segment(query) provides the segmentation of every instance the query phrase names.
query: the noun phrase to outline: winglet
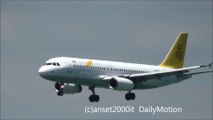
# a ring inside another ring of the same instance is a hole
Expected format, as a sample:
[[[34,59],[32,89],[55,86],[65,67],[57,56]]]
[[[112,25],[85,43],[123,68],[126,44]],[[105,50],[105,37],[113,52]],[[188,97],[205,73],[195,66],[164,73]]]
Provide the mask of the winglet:
[[[213,63],[211,63],[208,65],[210,69],[211,68],[212,68]]]
[[[187,41],[188,33],[181,32],[177,38],[175,42],[168,53],[163,62],[159,65],[160,67],[175,68],[182,68],[183,66],[185,53]]]
[[[213,63],[211,63],[207,65],[202,65],[199,67],[209,67],[211,70],[212,66]]]

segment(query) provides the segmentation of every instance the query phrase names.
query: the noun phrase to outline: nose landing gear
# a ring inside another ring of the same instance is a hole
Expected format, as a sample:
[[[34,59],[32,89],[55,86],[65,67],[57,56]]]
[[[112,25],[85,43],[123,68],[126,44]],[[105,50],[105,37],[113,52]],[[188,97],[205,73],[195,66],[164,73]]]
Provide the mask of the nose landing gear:
[[[63,86],[64,88],[64,83],[61,83],[57,82],[56,81],[55,86],[57,93],[58,96],[63,96],[64,94],[64,90]]]

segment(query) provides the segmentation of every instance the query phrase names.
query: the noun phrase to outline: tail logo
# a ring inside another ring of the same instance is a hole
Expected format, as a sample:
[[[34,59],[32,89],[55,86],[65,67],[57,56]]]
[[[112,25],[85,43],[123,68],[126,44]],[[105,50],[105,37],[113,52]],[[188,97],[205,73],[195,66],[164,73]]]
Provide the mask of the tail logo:
[[[183,59],[183,53],[181,44],[180,43],[177,47],[176,55],[176,59],[181,60]]]

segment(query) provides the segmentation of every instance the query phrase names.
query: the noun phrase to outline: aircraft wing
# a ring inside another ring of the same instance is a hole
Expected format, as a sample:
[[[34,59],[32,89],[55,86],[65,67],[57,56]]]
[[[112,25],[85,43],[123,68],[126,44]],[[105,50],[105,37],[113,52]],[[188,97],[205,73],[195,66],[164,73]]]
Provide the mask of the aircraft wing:
[[[203,68],[209,67],[210,68],[212,67],[212,63],[207,65],[203,65],[188,67],[179,69],[175,69],[164,71],[155,72],[149,73],[140,73],[127,75],[121,76],[119,77],[124,77],[130,79],[134,81],[139,81],[151,79],[157,78],[160,79],[163,77],[169,76],[172,75],[176,75],[177,77],[180,76],[180,77],[184,75],[193,75],[205,73],[212,72],[212,69],[203,71],[195,72],[191,72],[191,70],[193,70]]]

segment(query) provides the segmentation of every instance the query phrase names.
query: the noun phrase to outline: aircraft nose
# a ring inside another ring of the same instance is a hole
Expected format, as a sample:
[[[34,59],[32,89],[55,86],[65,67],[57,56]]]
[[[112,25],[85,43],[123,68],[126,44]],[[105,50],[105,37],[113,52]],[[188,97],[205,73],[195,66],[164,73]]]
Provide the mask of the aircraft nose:
[[[48,71],[43,67],[41,67],[38,71],[38,72],[41,77],[45,77],[47,75]]]

